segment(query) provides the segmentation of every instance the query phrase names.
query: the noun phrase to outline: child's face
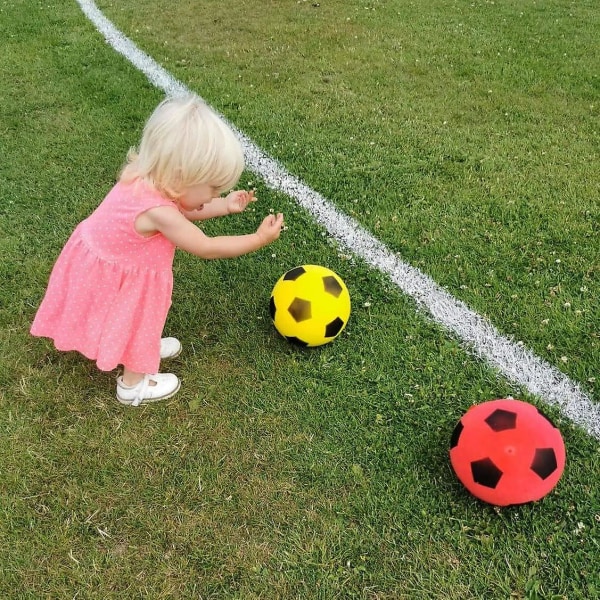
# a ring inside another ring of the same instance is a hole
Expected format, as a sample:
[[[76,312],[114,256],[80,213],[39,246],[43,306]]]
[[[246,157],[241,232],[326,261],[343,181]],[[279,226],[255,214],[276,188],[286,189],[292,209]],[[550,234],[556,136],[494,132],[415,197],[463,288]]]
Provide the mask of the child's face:
[[[205,183],[204,183],[186,187],[178,200],[180,207],[186,211],[198,211],[202,210],[203,206],[211,201],[215,197],[218,195],[218,190],[215,186]]]

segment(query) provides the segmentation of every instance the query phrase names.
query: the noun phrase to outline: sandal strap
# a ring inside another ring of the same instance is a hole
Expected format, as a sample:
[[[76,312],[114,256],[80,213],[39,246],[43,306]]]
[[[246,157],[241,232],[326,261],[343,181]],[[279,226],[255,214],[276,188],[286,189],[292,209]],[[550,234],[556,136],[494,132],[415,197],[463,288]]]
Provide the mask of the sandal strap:
[[[132,402],[132,406],[138,407],[145,397],[149,386],[150,378],[150,374],[144,374],[143,378],[139,385],[136,395]]]

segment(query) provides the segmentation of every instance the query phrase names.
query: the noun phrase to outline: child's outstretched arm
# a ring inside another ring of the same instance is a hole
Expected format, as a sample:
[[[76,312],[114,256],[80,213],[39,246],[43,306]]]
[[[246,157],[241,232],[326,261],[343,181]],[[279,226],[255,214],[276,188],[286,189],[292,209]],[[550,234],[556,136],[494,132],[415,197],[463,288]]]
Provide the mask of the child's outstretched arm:
[[[178,247],[183,250],[205,259],[232,258],[255,251],[273,242],[279,237],[283,223],[283,215],[280,213],[276,215],[270,215],[265,218],[255,233],[245,235],[208,237],[196,226],[177,210],[165,206],[152,209],[144,213],[146,222],[150,222],[154,230],[160,232]]]
[[[201,210],[197,210],[189,211],[180,209],[186,218],[193,221],[204,220],[227,215],[240,213],[245,210],[248,204],[257,200],[254,194],[254,190],[249,191],[243,190],[231,191],[226,197],[221,197],[213,198],[211,202],[203,206]]]

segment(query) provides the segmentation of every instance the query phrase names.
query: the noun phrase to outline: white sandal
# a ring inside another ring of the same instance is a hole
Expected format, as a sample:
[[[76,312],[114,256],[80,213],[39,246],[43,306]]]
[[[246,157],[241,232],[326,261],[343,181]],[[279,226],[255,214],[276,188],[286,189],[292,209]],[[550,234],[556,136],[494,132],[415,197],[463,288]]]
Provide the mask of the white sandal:
[[[182,345],[179,340],[173,337],[167,337],[161,339],[160,348],[160,358],[165,359],[174,358],[180,355],[182,350]]]
[[[122,376],[117,377],[117,399],[123,405],[136,407],[140,405],[167,399],[175,395],[180,388],[181,383],[179,379],[176,375],[169,373],[163,374],[159,373],[154,375],[145,374],[141,381],[133,386],[126,386],[123,382]],[[150,385],[150,381],[155,382],[155,385]]]

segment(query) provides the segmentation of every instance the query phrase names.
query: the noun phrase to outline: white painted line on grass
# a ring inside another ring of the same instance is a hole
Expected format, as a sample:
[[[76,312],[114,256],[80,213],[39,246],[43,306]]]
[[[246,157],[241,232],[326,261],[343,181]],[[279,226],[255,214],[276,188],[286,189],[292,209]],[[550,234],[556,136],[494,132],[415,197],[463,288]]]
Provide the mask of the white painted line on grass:
[[[563,414],[596,438],[600,439],[600,405],[594,404],[577,383],[527,349],[502,336],[490,322],[439,286],[429,277],[402,260],[355,221],[339,211],[325,198],[288,172],[276,161],[261,150],[248,138],[228,123],[239,137],[245,152],[248,168],[262,177],[271,188],[285,192],[306,210],[342,245],[369,264],[384,273],[403,291],[429,312],[433,319],[454,333],[479,357],[484,359],[509,379],[550,404],[558,406]],[[169,95],[190,93],[189,89],[141,50],[109,21],[91,0],[77,0],[82,10],[112,47],[146,75],[151,83]]]

